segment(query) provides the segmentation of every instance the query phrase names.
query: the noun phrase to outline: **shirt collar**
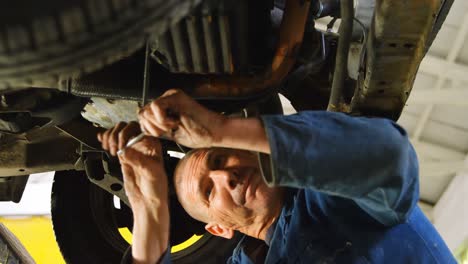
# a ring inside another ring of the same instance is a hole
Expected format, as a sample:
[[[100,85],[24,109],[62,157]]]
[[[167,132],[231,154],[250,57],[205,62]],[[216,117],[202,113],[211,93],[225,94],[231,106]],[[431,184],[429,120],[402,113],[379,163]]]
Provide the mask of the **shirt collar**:
[[[288,217],[292,215],[292,204],[295,196],[297,192],[297,190],[290,188],[285,188],[285,197],[283,207],[279,216],[269,228],[267,231],[265,239],[265,243],[269,246],[271,245],[271,241],[273,238],[275,231],[275,230],[278,225],[278,220],[282,217]]]
[[[278,219],[276,219],[276,221],[271,225],[267,231],[265,239],[265,243],[269,246],[271,245],[271,241],[273,237],[274,232],[278,221]]]

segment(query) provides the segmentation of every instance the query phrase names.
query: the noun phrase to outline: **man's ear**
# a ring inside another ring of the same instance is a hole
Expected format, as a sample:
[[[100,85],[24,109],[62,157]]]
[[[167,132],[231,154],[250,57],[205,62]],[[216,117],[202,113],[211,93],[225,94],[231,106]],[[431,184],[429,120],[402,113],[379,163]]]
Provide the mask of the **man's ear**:
[[[205,227],[206,230],[213,235],[222,237],[227,239],[231,239],[234,235],[234,230],[217,224],[215,223],[207,223]]]

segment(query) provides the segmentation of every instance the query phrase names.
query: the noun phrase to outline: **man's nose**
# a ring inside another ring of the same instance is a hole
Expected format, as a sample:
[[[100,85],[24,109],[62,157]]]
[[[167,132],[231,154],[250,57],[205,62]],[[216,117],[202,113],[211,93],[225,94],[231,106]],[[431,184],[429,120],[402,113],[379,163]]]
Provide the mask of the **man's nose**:
[[[220,185],[226,188],[231,190],[235,189],[238,184],[238,176],[236,172],[232,170],[215,170],[210,172],[210,176],[215,183]]]

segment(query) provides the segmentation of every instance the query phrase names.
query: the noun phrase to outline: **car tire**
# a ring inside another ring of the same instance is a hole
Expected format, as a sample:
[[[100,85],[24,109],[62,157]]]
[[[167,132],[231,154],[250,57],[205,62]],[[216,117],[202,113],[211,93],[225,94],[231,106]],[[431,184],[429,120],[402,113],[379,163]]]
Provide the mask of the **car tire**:
[[[43,87],[56,87],[59,80],[94,71],[129,55],[142,46],[147,35],[163,33],[170,23],[175,23],[190,12],[202,0],[111,0],[107,1],[99,0],[52,0],[40,1],[21,0],[0,3],[0,90],[9,88],[34,86]]]
[[[66,263],[75,264],[88,263],[86,264],[120,263],[123,256],[129,245],[118,231],[119,218],[123,212],[116,211],[113,205],[113,196],[88,180],[84,171],[62,171],[55,174],[52,190],[51,210],[53,227],[58,245]],[[189,247],[171,255],[172,262],[177,264],[204,263],[212,264],[219,263],[225,263],[232,254],[234,248],[243,235],[237,234],[233,239],[229,240],[204,234],[202,238]],[[185,218],[185,214],[178,217],[180,212],[171,209],[171,219]],[[184,231],[180,228],[171,228],[171,232]],[[131,229],[131,218],[125,225]]]

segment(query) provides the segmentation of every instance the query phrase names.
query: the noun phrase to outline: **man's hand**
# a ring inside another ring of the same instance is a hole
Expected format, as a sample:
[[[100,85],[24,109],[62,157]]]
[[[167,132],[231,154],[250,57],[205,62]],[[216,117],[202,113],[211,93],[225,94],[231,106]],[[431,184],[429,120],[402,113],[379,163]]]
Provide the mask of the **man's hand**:
[[[141,141],[126,149],[124,153],[118,156],[120,161],[124,178],[124,185],[126,193],[133,208],[138,208],[142,206],[153,206],[158,203],[161,203],[161,198],[167,201],[167,177],[163,166],[161,144],[157,138],[145,136]],[[114,127],[102,133],[98,133],[98,139],[102,144],[103,149],[108,150],[112,155],[116,155],[118,149],[122,149],[130,139],[141,133],[141,131],[138,123],[132,122],[128,124],[121,122]]]
[[[167,249],[169,242],[169,229],[170,225],[168,203],[168,186],[167,177],[163,165],[160,141],[153,137],[146,136],[142,140],[126,150],[123,154],[119,155],[120,160],[124,177],[124,187],[133,211],[134,221],[132,255],[135,263],[156,263]]]
[[[144,107],[139,114],[139,119],[142,130],[146,133],[152,136],[158,137],[162,136],[173,140],[185,146],[193,148],[204,148],[211,147],[221,140],[223,127],[226,118],[220,114],[209,110],[199,104],[190,97],[181,91],[173,89],[169,90],[160,97]]]
[[[259,118],[229,118],[205,108],[183,92],[179,90],[169,90],[159,98],[144,107],[139,113],[139,117],[141,128],[146,134],[158,137],[162,136],[173,140],[188,147],[195,148],[221,147],[242,149],[266,153],[270,153],[270,148],[265,131]]]
[[[134,263],[155,263],[167,249],[169,237],[168,183],[163,164],[161,144],[157,138],[146,136],[141,141],[126,149],[124,153],[118,156],[120,161],[124,178],[124,187],[133,211],[134,221],[132,255],[134,259]],[[113,155],[127,143],[129,139],[140,133],[139,125],[134,122],[129,124],[121,123],[105,132],[98,135],[104,149],[109,150]]]
[[[124,178],[124,184],[125,190],[132,208],[137,209],[146,209],[150,210],[154,207],[159,207],[162,203],[167,201],[168,189],[167,177],[165,172],[162,158],[161,147],[159,140],[153,137],[145,136],[142,140],[125,150],[122,154],[118,156],[120,161]]]
[[[119,122],[116,126],[101,133],[98,133],[97,138],[101,143],[104,150],[108,151],[111,155],[115,156],[118,150],[123,148],[127,143],[130,139],[136,136],[141,133],[140,127],[137,122],[131,122],[128,124],[124,122]]]

